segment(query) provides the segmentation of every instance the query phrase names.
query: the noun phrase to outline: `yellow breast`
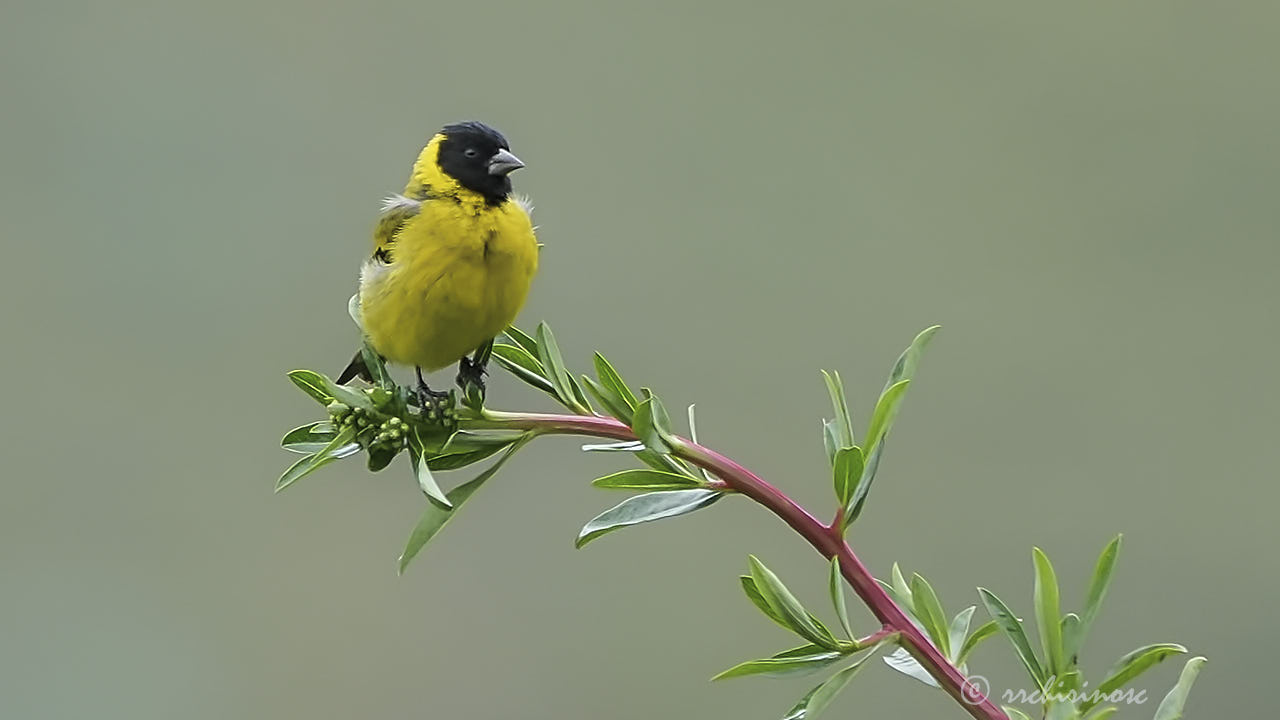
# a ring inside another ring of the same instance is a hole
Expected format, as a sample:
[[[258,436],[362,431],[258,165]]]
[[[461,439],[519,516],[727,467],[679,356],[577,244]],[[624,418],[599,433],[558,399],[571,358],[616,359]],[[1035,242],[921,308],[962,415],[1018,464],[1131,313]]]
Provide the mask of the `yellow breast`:
[[[452,364],[504,330],[514,319],[525,302],[538,261],[538,247],[528,213],[511,199],[497,206],[486,204],[482,198],[461,193],[424,201],[420,211],[403,225],[391,243],[392,262],[386,265],[371,259],[361,280],[361,304],[364,329],[373,347],[390,361],[434,370]]]

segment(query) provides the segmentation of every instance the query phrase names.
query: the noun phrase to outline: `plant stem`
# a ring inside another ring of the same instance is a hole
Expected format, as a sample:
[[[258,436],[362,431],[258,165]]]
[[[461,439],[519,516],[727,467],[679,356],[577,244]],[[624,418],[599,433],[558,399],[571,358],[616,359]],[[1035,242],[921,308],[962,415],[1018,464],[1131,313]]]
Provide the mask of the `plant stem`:
[[[826,558],[838,557],[841,574],[867,607],[883,625],[882,634],[898,633],[898,641],[967,713],[978,720],[1008,720],[1007,715],[969,684],[963,674],[943,656],[880,586],[843,537],[838,520],[831,527],[822,523],[782,492],[735,461],[711,449],[683,438],[678,438],[672,454],[714,473],[729,488],[752,499],[780,518]],[[480,419],[462,421],[467,428],[506,428],[526,430],[539,434],[570,434],[622,440],[637,440],[629,427],[615,419],[592,415],[513,413],[486,410]]]

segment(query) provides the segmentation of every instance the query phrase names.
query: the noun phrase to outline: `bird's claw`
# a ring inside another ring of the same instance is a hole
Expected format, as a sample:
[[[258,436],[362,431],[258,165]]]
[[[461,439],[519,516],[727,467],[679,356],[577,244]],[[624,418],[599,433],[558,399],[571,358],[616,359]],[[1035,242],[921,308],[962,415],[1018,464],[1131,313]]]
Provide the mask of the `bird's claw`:
[[[456,423],[455,397],[453,392],[432,391],[424,382],[420,382],[416,389],[416,394],[421,418],[428,423],[437,423],[444,426],[448,426]]]

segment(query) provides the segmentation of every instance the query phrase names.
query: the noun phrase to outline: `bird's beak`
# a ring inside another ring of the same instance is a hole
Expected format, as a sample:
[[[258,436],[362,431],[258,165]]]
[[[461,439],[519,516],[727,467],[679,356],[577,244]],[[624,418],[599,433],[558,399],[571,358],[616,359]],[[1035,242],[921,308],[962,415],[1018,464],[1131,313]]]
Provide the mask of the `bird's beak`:
[[[488,166],[488,174],[501,176],[512,172],[525,166],[521,160],[509,151],[501,148],[489,161]]]

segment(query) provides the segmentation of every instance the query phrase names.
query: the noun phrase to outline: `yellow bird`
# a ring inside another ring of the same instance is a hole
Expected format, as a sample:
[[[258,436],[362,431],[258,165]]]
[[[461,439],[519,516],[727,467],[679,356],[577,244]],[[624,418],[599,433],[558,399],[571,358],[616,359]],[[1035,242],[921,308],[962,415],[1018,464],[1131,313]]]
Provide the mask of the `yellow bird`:
[[[524,166],[498,131],[478,121],[448,125],[434,135],[418,157],[403,193],[388,197],[374,232],[372,256],[363,264],[360,282],[360,313],[364,332],[373,349],[389,362],[416,367],[419,399],[425,405],[446,395],[429,389],[422,374],[459,362],[458,384],[482,384],[492,339],[510,325],[525,302],[538,262],[538,248],[527,202],[513,197],[509,173]],[[343,384],[358,375],[368,376],[360,352],[338,379]]]

